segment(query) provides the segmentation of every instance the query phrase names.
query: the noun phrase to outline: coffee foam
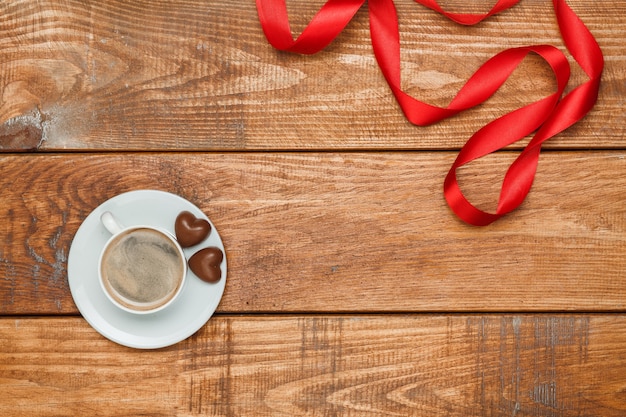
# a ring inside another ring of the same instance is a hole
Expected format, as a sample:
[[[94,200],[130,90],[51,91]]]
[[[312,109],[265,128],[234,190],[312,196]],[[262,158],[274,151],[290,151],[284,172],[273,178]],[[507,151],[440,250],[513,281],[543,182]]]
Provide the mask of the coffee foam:
[[[178,288],[182,283],[184,272],[184,262],[176,246],[161,232],[146,228],[139,228],[127,232],[123,232],[114,238],[103,255],[101,266],[101,272],[104,284],[111,296],[122,305],[135,310],[146,310],[156,308],[168,302],[176,293]]]

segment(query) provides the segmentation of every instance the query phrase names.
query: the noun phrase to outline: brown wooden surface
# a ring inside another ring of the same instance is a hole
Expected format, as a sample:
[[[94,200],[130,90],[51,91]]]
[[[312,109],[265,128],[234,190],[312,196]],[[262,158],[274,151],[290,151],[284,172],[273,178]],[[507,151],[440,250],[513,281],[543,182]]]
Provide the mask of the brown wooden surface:
[[[607,61],[598,104],[584,120],[546,144],[531,193],[519,210],[486,228],[465,226],[448,210],[442,195],[442,182],[460,147],[475,130],[497,116],[553,92],[553,79],[543,63],[531,56],[489,102],[467,113],[428,128],[412,127],[402,115],[375,62],[370,45],[367,10],[363,8],[329,49],[310,57],[280,53],[269,46],[261,30],[253,1],[41,1],[25,0],[0,3],[0,227],[0,414],[10,416],[201,416],[626,416],[626,115],[626,2],[568,1],[596,36]],[[181,195],[201,208],[216,225],[225,244],[229,264],[227,287],[216,315],[194,336],[169,348],[147,351],[124,348],[102,337],[80,316],[67,285],[67,257],[76,229],[93,209],[116,194],[137,189],[160,189]],[[403,85],[416,97],[444,106],[481,63],[506,47],[548,42],[564,50],[549,1],[527,0],[473,28],[461,27],[411,1],[396,1],[402,30]],[[475,162],[459,172],[463,190],[483,208],[494,209],[499,180],[520,146]],[[299,32],[323,2],[288,1],[294,34]],[[449,1],[440,4],[483,12],[494,2]],[[573,61],[572,87],[586,79]]]
[[[626,411],[624,368],[626,364],[626,323],[623,316],[570,315],[538,316],[366,316],[259,317],[215,317],[193,337],[167,349],[149,352],[134,350],[107,343],[79,318],[6,318],[0,321],[0,340],[11,340],[1,348],[3,396],[0,413],[13,416],[91,415],[95,416],[160,415],[296,416],[313,415],[379,416],[383,415],[510,416],[623,416]]]
[[[492,118],[552,92],[552,75],[538,59],[529,59],[511,81],[488,104],[445,123],[419,130],[408,123],[401,113],[373,58],[366,8],[362,9],[343,34],[324,52],[309,58],[274,51],[262,35],[253,1],[144,0],[140,1],[42,1],[22,0],[2,3],[1,52],[3,101],[0,112],[2,147],[52,150],[205,149],[452,149],[460,147],[473,132]],[[507,47],[547,43],[563,48],[551,5],[544,0],[525,0],[511,10],[472,28],[461,28],[410,0],[397,1],[402,33],[403,82],[409,92],[433,104],[446,105],[471,74],[487,59]],[[623,147],[625,62],[624,50],[626,3],[620,0],[597,2],[577,0],[570,3],[600,41],[607,60],[602,89],[602,99],[594,114],[546,145],[560,148]],[[294,30],[300,29],[323,3],[319,2],[290,2]],[[572,86],[586,79],[574,65]]]
[[[543,155],[536,186],[524,206],[505,220],[483,229],[464,225],[449,211],[441,195],[441,182],[453,159],[454,153],[211,153],[67,155],[5,155],[0,173],[6,234],[12,240],[1,243],[0,288],[7,295],[0,307],[7,314],[43,314],[76,313],[65,277],[65,262],[73,236],[87,214],[108,198],[137,187],[172,191],[196,203],[216,224],[227,250],[230,278],[219,310],[226,312],[262,312],[465,311],[624,310],[626,306],[626,203],[626,177],[615,174],[626,171],[625,151],[601,151],[593,152],[551,152]],[[507,153],[483,167],[485,175],[504,169]]]

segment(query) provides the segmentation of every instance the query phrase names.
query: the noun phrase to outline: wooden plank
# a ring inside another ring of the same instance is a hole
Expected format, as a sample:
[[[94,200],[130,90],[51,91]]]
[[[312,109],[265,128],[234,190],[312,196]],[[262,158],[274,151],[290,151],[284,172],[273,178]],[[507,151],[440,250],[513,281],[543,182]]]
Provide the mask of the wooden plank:
[[[334,316],[214,317],[193,337],[174,346],[156,351],[141,351],[124,348],[102,338],[80,318],[0,318],[0,413],[16,417],[72,415],[115,416],[140,415],[163,416],[306,416],[443,415],[451,417],[516,416],[623,416],[626,412],[624,369],[626,365],[626,317],[619,315],[576,315]]]
[[[279,53],[265,41],[252,0],[97,1],[19,0],[0,4],[0,96],[0,150],[132,149],[139,150],[179,149],[183,150],[416,149],[457,149],[480,127],[497,116],[552,93],[553,79],[544,63],[532,58],[523,64],[509,83],[484,106],[438,125],[420,129],[407,123],[379,71],[371,49],[367,12],[365,6],[328,50],[312,57]],[[473,28],[461,27],[412,1],[397,1],[401,29],[404,88],[416,98],[444,107],[479,65],[501,50],[515,46],[548,43],[564,49],[549,1],[525,0],[511,9]],[[624,94],[626,59],[622,42],[626,35],[626,3],[619,1],[570,0],[570,4],[597,37],[607,59],[599,103],[590,116],[545,146],[556,148],[623,148],[625,132]],[[294,33],[299,33],[323,2],[288,1]],[[587,79],[575,64],[571,88]],[[494,2],[482,1],[480,8],[485,11]]]
[[[486,228],[471,227],[459,221],[445,205],[441,185],[455,154],[442,152],[392,153],[218,153],[6,155],[0,158],[0,274],[0,311],[4,314],[39,314],[76,313],[66,279],[66,261],[72,239],[81,222],[93,209],[116,194],[135,189],[160,189],[176,193],[196,204],[212,219],[224,241],[230,266],[227,286],[219,312],[356,312],[606,310],[624,310],[626,297],[626,178],[618,173],[626,170],[626,154],[622,151],[596,152],[545,152],[540,162],[538,175],[529,198],[518,211]],[[497,175],[503,173],[514,153],[504,152],[459,174],[470,197],[483,204],[496,201]],[[494,187],[479,186],[493,180]]]

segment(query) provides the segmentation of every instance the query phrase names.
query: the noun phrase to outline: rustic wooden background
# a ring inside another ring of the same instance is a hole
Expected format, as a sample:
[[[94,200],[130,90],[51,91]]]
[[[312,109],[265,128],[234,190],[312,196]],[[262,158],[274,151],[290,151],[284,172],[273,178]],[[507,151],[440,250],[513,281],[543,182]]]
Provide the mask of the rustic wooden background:
[[[626,3],[621,0],[568,2],[596,36],[605,55],[606,66],[598,104],[584,120],[545,144],[533,190],[519,210],[487,228],[465,226],[446,208],[441,184],[460,147],[475,130],[494,118],[551,92],[554,83],[546,65],[531,56],[487,104],[437,125],[418,129],[406,122],[372,56],[366,7],[325,51],[309,57],[277,52],[264,39],[253,0],[148,0],[132,1],[20,0],[0,3],[0,413],[9,416],[200,416],[625,416],[626,408]],[[118,346],[99,335],[80,317],[69,291],[66,266],[71,240],[84,218],[106,199],[133,189],[161,189],[178,194],[200,207],[220,230],[229,261],[227,288],[216,315],[195,336],[168,348],[145,352]],[[431,104],[445,105],[481,63],[506,47],[546,43],[563,48],[550,1],[528,0],[474,27],[461,27],[409,0],[398,0],[405,89]],[[522,143],[463,168],[460,178],[469,198],[488,210],[495,205],[499,180]],[[299,33],[323,1],[288,1],[293,31]],[[448,9],[488,10],[493,0],[467,4],[461,1],[440,1]],[[572,87],[586,80],[583,72],[573,63]]]

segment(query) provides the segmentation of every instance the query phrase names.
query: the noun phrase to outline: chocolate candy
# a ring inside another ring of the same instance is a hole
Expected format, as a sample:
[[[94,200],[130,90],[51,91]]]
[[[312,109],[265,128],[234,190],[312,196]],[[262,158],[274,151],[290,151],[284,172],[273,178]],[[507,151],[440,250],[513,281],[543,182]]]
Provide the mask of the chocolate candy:
[[[193,246],[201,242],[208,236],[211,231],[211,225],[207,220],[198,218],[193,213],[186,211],[182,211],[177,217],[175,223],[175,231],[176,237],[181,247],[185,248],[188,247]]]
[[[189,267],[194,274],[204,281],[211,283],[217,283],[221,278],[221,270],[220,266],[223,259],[223,254],[220,248],[214,247],[207,247],[192,255],[188,262]]]

